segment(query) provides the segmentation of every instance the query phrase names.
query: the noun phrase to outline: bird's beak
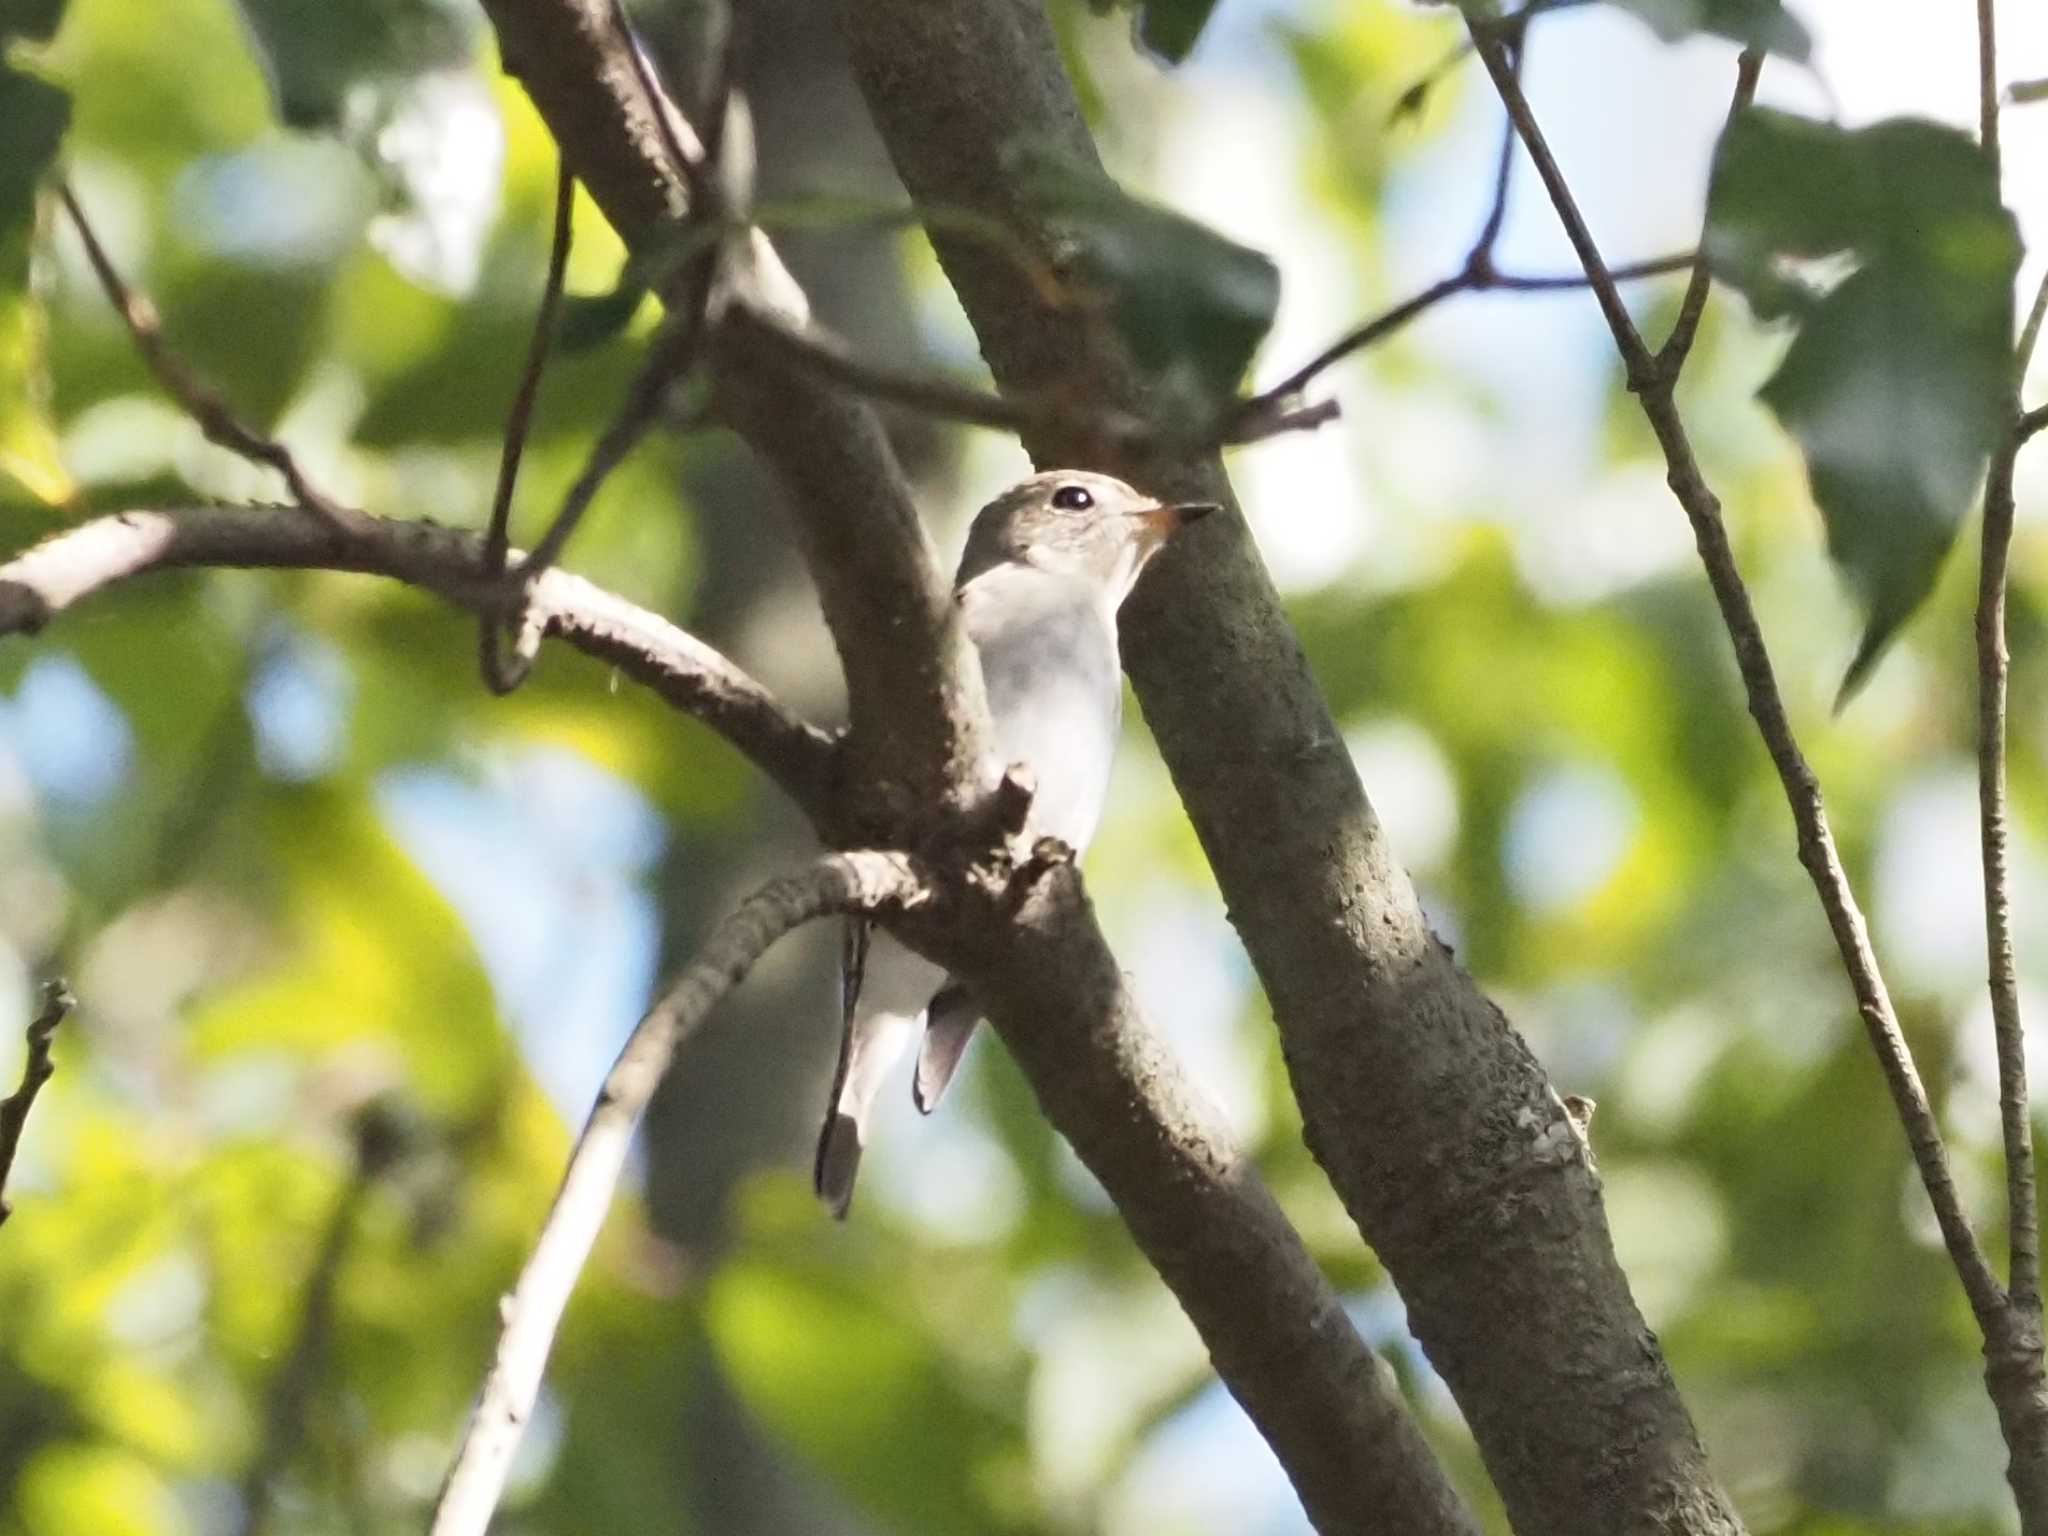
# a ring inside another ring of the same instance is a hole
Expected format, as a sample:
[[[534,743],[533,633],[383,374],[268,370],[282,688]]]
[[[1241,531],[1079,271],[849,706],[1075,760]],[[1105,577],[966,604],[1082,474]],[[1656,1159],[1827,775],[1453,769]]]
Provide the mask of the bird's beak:
[[[1220,509],[1218,504],[1209,501],[1172,504],[1159,503],[1132,514],[1141,527],[1141,542],[1148,552],[1161,546],[1180,529]]]

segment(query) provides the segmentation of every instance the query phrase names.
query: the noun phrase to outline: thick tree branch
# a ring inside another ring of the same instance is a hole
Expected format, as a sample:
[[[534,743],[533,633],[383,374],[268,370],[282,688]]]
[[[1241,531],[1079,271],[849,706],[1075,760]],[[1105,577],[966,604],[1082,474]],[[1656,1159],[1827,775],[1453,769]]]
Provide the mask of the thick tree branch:
[[[286,506],[235,506],[128,512],[67,529],[0,565],[0,633],[34,633],[54,615],[108,586],[157,569],[206,566],[320,568],[388,576],[427,589],[475,613],[496,612],[504,587],[485,573],[478,538],[431,524],[385,520],[361,514],[346,532]],[[762,686],[713,649],[666,621],[564,571],[547,572],[531,591],[530,612],[543,630],[614,666],[723,735],[815,817],[829,820],[838,782],[835,738],[791,716]]]
[[[792,520],[817,585],[847,681],[853,780],[875,788],[863,815],[877,840],[898,842],[911,821],[935,808],[976,802],[992,785],[986,766],[986,721],[978,669],[933,550],[881,428],[870,412],[822,379],[787,365],[749,338],[748,314],[763,309],[797,325],[808,320],[804,299],[764,236],[755,231],[730,238],[723,252],[714,323],[704,340],[719,409],[790,491]],[[667,144],[676,138],[687,161],[701,158],[701,138],[658,92],[618,25],[612,0],[485,0],[506,68],[521,81],[554,133],[567,163],[629,245],[653,258],[671,247],[690,205],[689,179]],[[674,275],[663,296],[680,318],[694,296],[690,271]]]
[[[1387,1369],[1363,1346],[1330,1286],[1204,1094],[1139,1013],[1071,864],[1057,863],[1031,882],[1010,923],[953,925],[988,937],[948,951],[948,958],[989,1007],[991,1020],[1022,1067],[1047,1115],[1117,1204],[1143,1252],[1180,1300],[1230,1390],[1271,1442],[1317,1530],[1326,1533],[1378,1533],[1382,1536],[1476,1536],[1477,1526],[1439,1469]]]
[[[1183,1165],[1132,1149],[1164,1138],[1209,1168],[1238,1169],[1238,1161],[1182,1103],[1153,1043],[1126,1006],[1105,1013],[1060,970],[1019,973],[976,958],[1009,942],[1015,914],[1002,902],[924,936],[930,953],[970,983],[1010,1038],[1059,1128],[1098,1170],[1155,1264],[1205,1332],[1224,1382],[1244,1403],[1328,1530],[1457,1533],[1468,1529],[1444,1476],[1290,1228],[1247,1173],[1178,1185]],[[976,665],[899,472],[870,410],[829,381],[777,358],[759,334],[767,322],[802,327],[806,306],[757,230],[727,249],[723,292],[707,349],[718,406],[794,492],[796,528],[846,668],[852,711],[847,784],[860,801],[840,827],[874,825],[944,842],[984,823],[987,724]],[[685,193],[629,120],[599,121],[616,70],[590,45],[601,0],[486,0],[506,58],[557,133],[572,167],[632,246],[658,253]],[[1064,1027],[1076,1032],[1062,1068],[1094,1079],[1094,1098],[1074,1097],[1046,1078],[1054,1062],[1027,1050],[1029,1040]],[[1061,941],[1105,950],[1084,906],[1056,909]],[[1299,1402],[1329,1406],[1328,1414],[1301,1412]],[[1234,1263],[1200,1263],[1230,1249]]]
[[[1463,1407],[1516,1527],[1524,1536],[1739,1530],[1711,1476],[1689,1419],[1615,1261],[1594,1177],[1559,1100],[1525,1046],[1435,939],[1371,809],[1240,519],[1214,518],[1157,562],[1123,611],[1124,655],[1150,723],[1272,1003],[1313,1149],[1407,1299],[1411,1324]],[[840,0],[842,26],[858,78],[912,199],[1004,225],[1041,257],[1057,249],[1056,236],[1020,194],[998,156],[1002,144],[1033,139],[1091,166],[1095,155],[1043,10],[1016,0]],[[1143,410],[1145,385],[1083,325],[1020,280],[1015,261],[937,225],[929,232],[1002,390],[1026,398],[1078,375],[1091,379],[1103,409]],[[1228,487],[1212,454],[1181,458],[1146,450],[1101,464],[1172,498],[1227,500]],[[1024,435],[1040,465],[1075,462],[1088,440],[1039,423]]]
[[[905,859],[891,853],[860,852],[825,855],[806,872],[777,879],[750,897],[719,925],[704,947],[636,1027],[612,1068],[570,1157],[565,1176],[537,1242],[512,1292],[502,1303],[503,1326],[494,1360],[439,1499],[431,1527],[432,1536],[483,1536],[498,1503],[513,1456],[535,1402],[556,1330],[605,1219],[638,1122],[679,1046],[776,940],[804,922],[835,912],[875,913],[887,906],[912,905],[924,897],[923,883]]]
[[[12,1211],[6,1198],[6,1187],[29,1113],[43,1086],[55,1072],[51,1058],[51,1043],[56,1029],[76,1003],[63,981],[45,983],[39,1007],[26,1030],[27,1049],[18,1090],[0,1103],[0,1223],[4,1223]]]

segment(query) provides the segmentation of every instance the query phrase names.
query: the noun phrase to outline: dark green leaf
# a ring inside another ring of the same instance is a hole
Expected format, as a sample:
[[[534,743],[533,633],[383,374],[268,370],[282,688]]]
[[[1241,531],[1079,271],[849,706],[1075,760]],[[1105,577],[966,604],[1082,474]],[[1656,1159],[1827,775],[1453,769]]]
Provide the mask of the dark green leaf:
[[[38,186],[58,151],[70,117],[70,98],[61,89],[0,63],[0,498],[10,498],[18,485],[39,503],[57,504],[71,497],[74,488],[57,453],[57,434],[50,415],[43,313],[28,281]]]
[[[347,5],[328,0],[239,0],[239,6],[263,61],[280,119],[293,128],[333,127],[339,123],[350,89],[362,81],[390,81],[460,64],[469,58],[474,36],[474,19],[454,0],[355,0]]]
[[[1830,553],[1862,596],[1869,615],[1868,630],[1841,687],[1844,699],[1859,686],[1897,628],[1929,592],[2001,431],[2009,386],[2009,329],[1996,306],[1978,306],[1974,315],[1898,265],[1870,266],[1845,281],[1812,312],[1761,396],[1802,446],[1815,499],[1827,524]]]
[[[1608,0],[1639,17],[1667,42],[1702,33],[1726,38],[1803,64],[1809,60],[1812,38],[1803,24],[1776,0]]]
[[[70,100],[66,92],[36,77],[0,65],[0,248],[7,250],[10,285],[21,280],[16,270],[25,254],[25,245],[17,249],[17,239],[33,222],[36,189],[57,152],[70,117]]]
[[[2011,391],[2012,291],[2022,247],[1990,166],[1969,137],[1934,123],[1900,118],[1853,132],[1763,108],[1740,114],[1723,136],[1709,198],[1708,250],[1720,275],[1744,290],[1761,315],[1796,314],[1799,334],[1761,396],[1800,443],[1834,558],[1867,607],[1868,629],[1842,685],[1843,700],[1860,686],[1889,640],[1930,590],[2001,430]],[[1819,256],[1850,260],[1857,270],[1823,297],[1803,296],[1783,264]]]
[[[53,37],[62,21],[66,0],[0,0],[0,44],[18,37],[33,42],[46,42]]]
[[[609,293],[564,296],[556,343],[563,352],[572,353],[591,350],[617,337],[625,331],[647,296],[647,290],[642,283],[628,275]]]
[[[1190,55],[1218,0],[1148,0],[1139,10],[1136,26],[1137,39],[1144,49],[1170,64],[1180,64]]]
[[[1071,243],[1073,269],[1090,298],[1098,300],[1137,364],[1157,379],[1166,406],[1198,413],[1211,413],[1232,398],[1255,350],[1273,323],[1279,296],[1279,271],[1266,255],[1230,241],[1176,212],[1128,196],[1103,174],[1038,144],[1015,144],[1005,154],[1023,197]]]

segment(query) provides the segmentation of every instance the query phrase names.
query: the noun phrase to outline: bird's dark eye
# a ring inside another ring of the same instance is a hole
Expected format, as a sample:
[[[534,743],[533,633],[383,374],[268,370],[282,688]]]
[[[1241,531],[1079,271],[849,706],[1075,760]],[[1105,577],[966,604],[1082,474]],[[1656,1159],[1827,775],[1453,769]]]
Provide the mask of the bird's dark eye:
[[[1056,489],[1051,498],[1051,504],[1054,508],[1065,511],[1086,511],[1094,505],[1094,498],[1088,490],[1078,484],[1065,484]]]

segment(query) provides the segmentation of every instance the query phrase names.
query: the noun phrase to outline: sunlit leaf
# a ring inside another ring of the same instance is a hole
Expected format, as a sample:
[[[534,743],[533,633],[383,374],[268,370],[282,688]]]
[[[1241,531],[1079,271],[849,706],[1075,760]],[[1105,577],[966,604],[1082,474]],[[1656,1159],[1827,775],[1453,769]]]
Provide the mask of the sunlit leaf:
[[[1702,33],[1725,38],[1802,63],[1809,61],[1812,39],[1806,27],[1777,0],[1607,0],[1639,17],[1667,42]]]
[[[1710,195],[1708,249],[1720,274],[1744,290],[1760,313],[1796,315],[1799,333],[1761,396],[1800,443],[1834,558],[1866,606],[1867,630],[1841,686],[1844,700],[1860,685],[1892,636],[1930,590],[2001,432],[2011,386],[2012,289],[2022,249],[1990,164],[1967,136],[1931,122],[1895,119],[1855,132],[1760,108],[1740,114],[1723,136]],[[1855,271],[1821,296],[1802,287],[1785,263],[1818,256],[1853,262]]]
[[[46,505],[68,501],[74,488],[58,456],[56,431],[49,415],[43,316],[29,285],[29,254],[34,232],[37,189],[61,142],[70,117],[70,99],[62,89],[0,63],[0,472]],[[12,10],[0,14],[0,30],[15,17]]]
[[[1215,410],[1233,395],[1255,351],[1273,323],[1279,299],[1279,270],[1266,255],[1230,241],[1177,212],[1131,197],[1095,169],[1079,165],[1048,146],[1018,142],[1005,155],[1023,198],[1073,242],[1076,274],[1091,299],[1100,303],[1136,362],[1157,378],[1169,402],[1198,410]]]

